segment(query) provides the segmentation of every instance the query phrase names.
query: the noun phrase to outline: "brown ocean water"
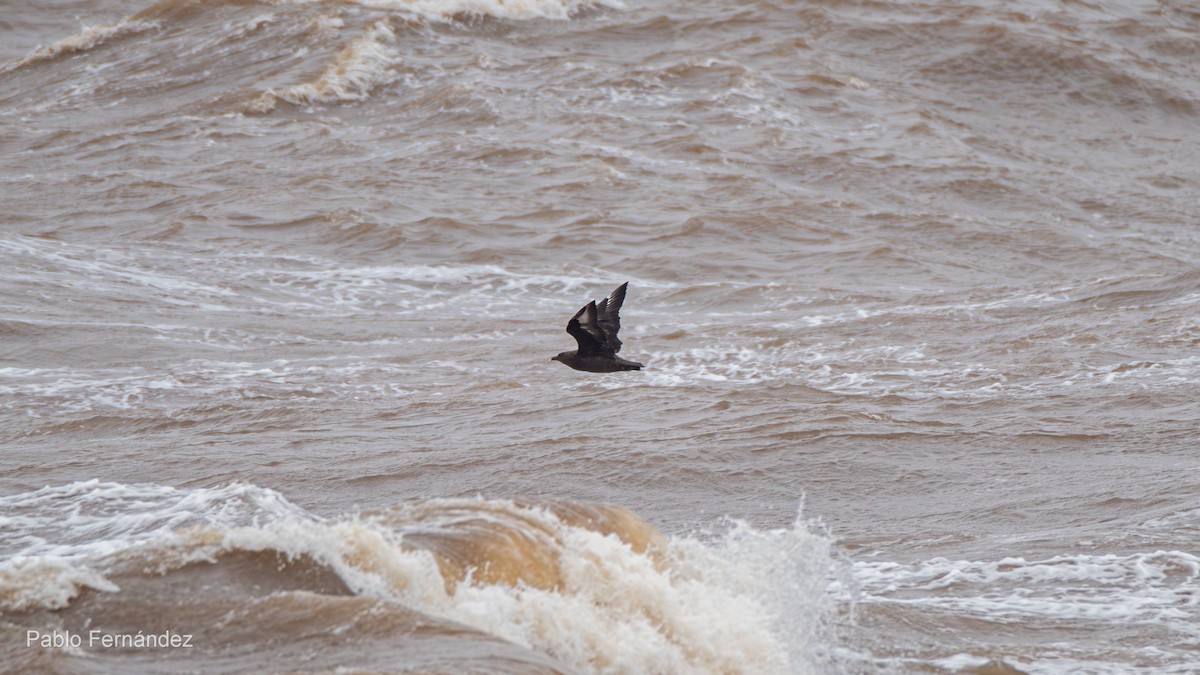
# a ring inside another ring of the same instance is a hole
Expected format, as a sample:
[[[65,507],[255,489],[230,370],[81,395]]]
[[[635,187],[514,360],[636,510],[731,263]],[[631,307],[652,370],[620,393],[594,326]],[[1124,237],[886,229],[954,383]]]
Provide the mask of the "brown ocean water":
[[[862,673],[1188,673],[1200,671],[1200,14],[1188,2],[968,1],[355,0],[0,2],[0,669],[5,672]],[[566,319],[628,279],[621,355],[647,364],[645,371],[594,376],[548,361],[571,345]],[[94,644],[88,635],[188,634],[191,647]]]

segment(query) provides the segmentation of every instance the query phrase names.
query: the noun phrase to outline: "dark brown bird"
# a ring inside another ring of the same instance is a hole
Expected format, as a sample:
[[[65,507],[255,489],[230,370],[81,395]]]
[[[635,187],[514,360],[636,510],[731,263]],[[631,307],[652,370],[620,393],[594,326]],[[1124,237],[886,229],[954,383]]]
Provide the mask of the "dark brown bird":
[[[628,281],[616,289],[598,304],[593,300],[579,310],[568,323],[566,331],[575,338],[579,349],[560,353],[551,359],[577,370],[601,373],[643,369],[643,364],[626,360],[616,356],[623,345],[618,337],[620,326],[619,310],[624,302]]]

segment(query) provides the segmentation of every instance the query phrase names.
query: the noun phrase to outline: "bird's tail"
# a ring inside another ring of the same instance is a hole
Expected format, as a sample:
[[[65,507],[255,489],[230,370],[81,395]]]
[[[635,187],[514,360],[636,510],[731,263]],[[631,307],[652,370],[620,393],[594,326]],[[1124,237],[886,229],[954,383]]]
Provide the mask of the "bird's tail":
[[[617,360],[621,370],[641,370],[644,366],[642,363],[629,361],[618,357]]]

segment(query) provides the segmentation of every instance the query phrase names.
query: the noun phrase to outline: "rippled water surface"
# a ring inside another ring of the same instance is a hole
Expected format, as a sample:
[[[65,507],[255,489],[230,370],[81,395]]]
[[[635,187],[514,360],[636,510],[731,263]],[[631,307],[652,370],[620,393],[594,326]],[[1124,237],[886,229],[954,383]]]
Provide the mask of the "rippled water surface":
[[[0,7],[0,546],[0,661],[9,672],[304,671],[558,673],[1189,673],[1200,663],[1200,229],[1200,11],[1180,0],[971,2],[462,0],[58,1]],[[572,371],[548,359],[574,345],[563,329],[575,310],[629,280],[620,353],[646,370],[602,375]],[[191,634],[193,648],[88,645],[87,632]],[[82,646],[40,644],[29,632],[84,635]]]

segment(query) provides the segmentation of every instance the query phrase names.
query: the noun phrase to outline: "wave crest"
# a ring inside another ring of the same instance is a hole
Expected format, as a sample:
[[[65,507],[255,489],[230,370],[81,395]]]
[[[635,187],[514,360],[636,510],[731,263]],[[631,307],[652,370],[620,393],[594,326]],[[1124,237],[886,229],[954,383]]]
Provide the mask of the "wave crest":
[[[328,570],[350,594],[395,603],[424,615],[463,624],[587,672],[771,673],[818,669],[826,660],[827,577],[830,565],[829,542],[799,522],[787,529],[764,531],[736,523],[704,539],[665,536],[623,506],[569,502],[522,502],[498,499],[432,499],[408,501],[382,510],[327,519],[305,513],[271,490],[245,485],[185,491],[159,486],[126,486],[92,481],[0,500],[0,516],[15,527],[0,552],[19,554],[0,563],[1,579],[22,592],[2,597],[7,610],[66,607],[84,589],[121,593],[109,576],[134,589],[171,572],[171,587],[183,595],[196,569],[225,569],[226,583],[241,583],[238,561],[264,553],[305,565],[277,566],[275,574],[289,577],[288,587],[322,596],[331,592],[297,569]]]
[[[0,69],[0,73],[6,73],[31,64],[52,60],[62,56],[87,51],[118,38],[159,28],[158,22],[133,19],[126,19],[113,24],[85,27],[79,33],[46,45],[39,45],[20,60]]]
[[[247,105],[247,112],[266,113],[274,109],[280,100],[299,106],[361,101],[366,100],[375,89],[395,80],[395,69],[402,60],[389,46],[397,38],[388,21],[384,19],[375,22],[358,38],[346,45],[314,80],[300,84],[266,91]]]

